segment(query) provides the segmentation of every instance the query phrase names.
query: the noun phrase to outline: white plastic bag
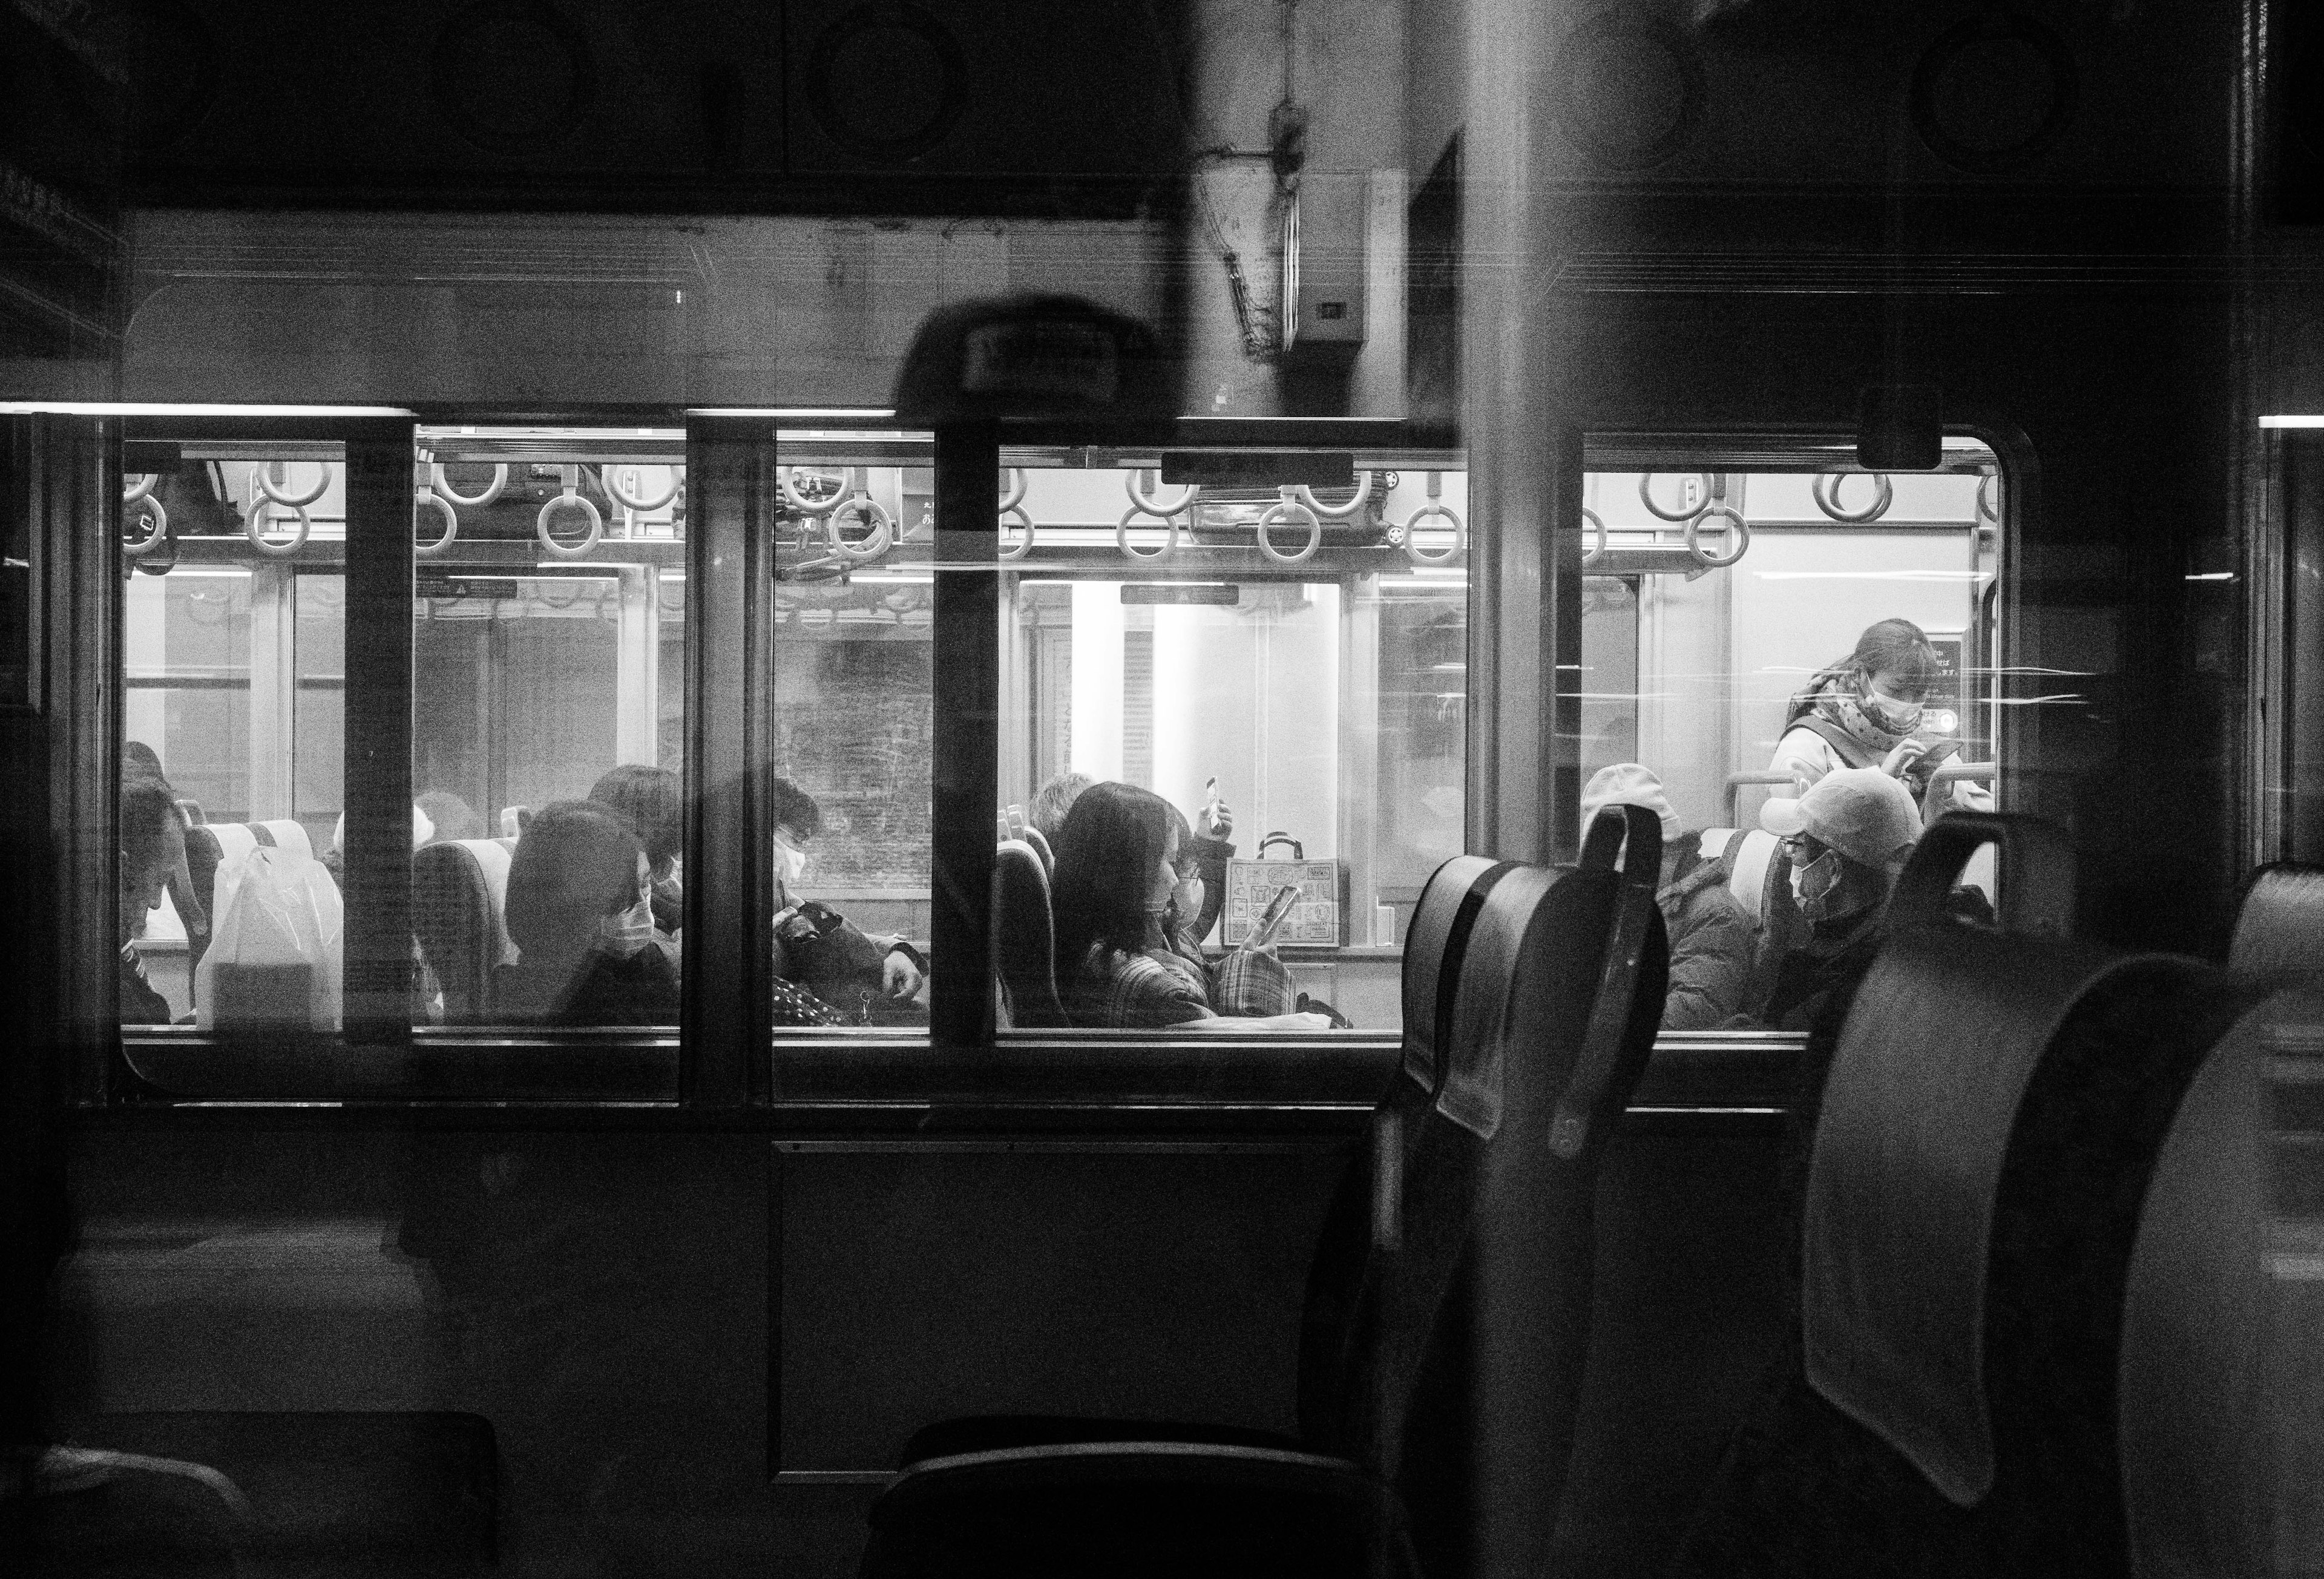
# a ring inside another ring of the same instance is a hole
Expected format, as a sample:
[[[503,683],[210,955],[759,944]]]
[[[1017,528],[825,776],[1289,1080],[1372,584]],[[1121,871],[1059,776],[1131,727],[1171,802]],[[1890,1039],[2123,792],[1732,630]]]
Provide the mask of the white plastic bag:
[[[296,979],[278,967],[308,966],[305,1025],[316,1030],[336,1030],[340,1027],[342,901],[335,882],[318,861],[286,848],[261,846],[219,869],[212,906],[211,943],[194,975],[198,1025],[215,1030],[220,1001],[219,972],[227,971],[229,989],[255,981]],[[285,1004],[267,1004],[263,1022],[278,1027],[296,1020]],[[237,974],[233,967],[254,967]]]

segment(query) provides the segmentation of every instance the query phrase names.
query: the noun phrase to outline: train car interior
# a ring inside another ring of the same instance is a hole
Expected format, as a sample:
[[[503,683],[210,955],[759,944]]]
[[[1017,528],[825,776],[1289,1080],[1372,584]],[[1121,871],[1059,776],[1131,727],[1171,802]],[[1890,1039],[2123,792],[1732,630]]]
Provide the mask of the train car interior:
[[[0,1566],[46,1579],[1125,1575],[2324,1579],[2324,18],[2264,0],[1277,0],[442,1],[380,10],[235,0],[23,0],[0,7]]]

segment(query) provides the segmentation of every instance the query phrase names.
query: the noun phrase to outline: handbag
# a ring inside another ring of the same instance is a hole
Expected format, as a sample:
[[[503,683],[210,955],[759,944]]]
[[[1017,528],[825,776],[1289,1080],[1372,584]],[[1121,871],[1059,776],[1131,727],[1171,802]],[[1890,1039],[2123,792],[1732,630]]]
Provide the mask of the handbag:
[[[881,944],[820,901],[806,900],[779,923],[776,931],[790,967],[790,981],[836,1011],[838,1021],[798,1021],[803,1023],[925,1024],[926,1010],[914,1002],[899,1002],[887,995],[883,976],[884,961],[898,945]],[[925,974],[927,965],[915,950],[910,951]]]
[[[1231,859],[1226,864],[1227,891],[1222,920],[1222,939],[1231,948],[1248,940],[1277,891],[1287,885],[1297,889],[1298,896],[1276,935],[1277,943],[1308,947],[1337,947],[1342,940],[1343,867],[1337,860],[1306,860],[1302,844],[1286,832],[1269,832],[1259,842],[1253,859]],[[1267,858],[1270,847],[1287,845],[1292,854],[1289,860]]]

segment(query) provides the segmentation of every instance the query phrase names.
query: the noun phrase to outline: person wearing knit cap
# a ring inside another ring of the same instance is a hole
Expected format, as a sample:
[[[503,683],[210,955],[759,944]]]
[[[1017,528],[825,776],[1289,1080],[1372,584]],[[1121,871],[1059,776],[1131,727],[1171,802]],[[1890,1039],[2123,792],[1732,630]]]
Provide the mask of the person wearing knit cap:
[[[1670,969],[1662,1028],[1672,1031],[1721,1028],[1747,1011],[1753,950],[1752,922],[1728,891],[1724,863],[1703,857],[1699,834],[1684,830],[1656,775],[1641,764],[1626,762],[1601,768],[1585,785],[1582,799],[1582,826],[1585,830],[1602,808],[1618,804],[1636,805],[1655,812],[1665,831],[1662,864],[1656,898],[1669,935]]]
[[[1772,798],[1761,808],[1761,826],[1782,839],[1791,865],[1790,884],[1809,936],[1784,959],[1763,1016],[1779,1029],[1805,1029],[1834,988],[1852,983],[1868,967],[1882,939],[1881,923],[1888,897],[1922,830],[1922,811],[1902,782],[1877,767],[1831,771],[1798,798]]]

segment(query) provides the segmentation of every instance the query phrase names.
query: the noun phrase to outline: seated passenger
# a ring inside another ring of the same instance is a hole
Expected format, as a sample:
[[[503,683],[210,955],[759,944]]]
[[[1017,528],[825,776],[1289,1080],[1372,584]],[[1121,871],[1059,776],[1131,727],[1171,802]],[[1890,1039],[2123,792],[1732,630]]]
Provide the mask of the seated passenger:
[[[1875,768],[1848,768],[1828,772],[1798,799],[1771,799],[1761,809],[1761,826],[1783,839],[1791,867],[1791,885],[1808,934],[1784,956],[1761,1019],[1775,1030],[1809,1030],[1835,992],[1850,995],[1880,946],[1885,904],[1921,832],[1921,816],[1900,780]]]
[[[173,1018],[169,1002],[149,983],[134,940],[144,933],[147,914],[160,905],[164,891],[185,861],[185,823],[169,786],[155,777],[125,778],[119,800],[119,988],[121,1020],[129,1024],[169,1024]]]
[[[1200,956],[1184,938],[1171,938],[1167,918],[1180,882],[1176,814],[1163,798],[1132,786],[1111,782],[1093,785],[1076,799],[1060,830],[1052,891],[1057,983],[1065,1008],[1075,1024],[1092,1029],[1180,1029],[1215,1031],[1329,1029],[1332,1020],[1325,1014],[1297,1012],[1255,1018],[1220,1018],[1211,1008],[1211,981]]]
[[[1699,832],[1684,831],[1655,774],[1640,764],[1625,762],[1600,769],[1585,785],[1581,802],[1582,827],[1586,831],[1600,810],[1613,804],[1635,805],[1657,813],[1665,836],[1656,900],[1669,933],[1669,983],[1661,1028],[1671,1031],[1721,1028],[1747,1017],[1754,943],[1753,922],[1727,889],[1728,870],[1718,852],[1702,853]]]
[[[588,799],[620,812],[643,845],[650,863],[650,923],[663,933],[675,936],[682,927],[683,894],[681,872],[684,841],[684,795],[681,777],[672,770],[641,764],[621,764],[602,776],[591,789]]]
[[[1038,788],[1026,811],[1026,823],[1042,834],[1053,850],[1074,800],[1096,781],[1090,774],[1068,771],[1054,776]]]
[[[1920,627],[1904,619],[1888,619],[1868,626],[1849,655],[1819,673],[1790,704],[1785,726],[1770,763],[1770,771],[1785,771],[1802,790],[1839,768],[1876,768],[1904,783],[1927,820],[1948,809],[1990,810],[1991,792],[1966,780],[1936,786],[1932,776],[1959,748],[1955,739],[1922,734],[1923,697],[1940,669],[1934,651]]]
[[[167,884],[169,894],[189,938],[207,936],[209,921],[200,901],[196,895],[187,861],[183,853]],[[141,740],[124,740],[122,756],[122,777],[124,783],[134,778],[148,779],[163,786],[174,801],[178,799],[176,790],[170,785],[157,753]],[[180,823],[185,820],[180,808]]]
[[[816,799],[787,778],[772,775],[769,780],[770,808],[774,821],[776,974],[798,984],[849,1018],[867,1022],[925,1023],[925,1011],[913,1002],[926,980],[929,962],[900,934],[867,935],[836,912],[800,893],[813,841],[823,830],[823,817]]]
[[[592,801],[560,801],[543,808],[530,819],[511,862],[505,900],[505,928],[520,953],[519,962],[494,972],[494,1016],[515,1022],[587,1026],[677,1024],[679,1006],[678,975],[667,949],[621,938],[618,922],[643,891],[647,862],[641,846],[618,814]]]

